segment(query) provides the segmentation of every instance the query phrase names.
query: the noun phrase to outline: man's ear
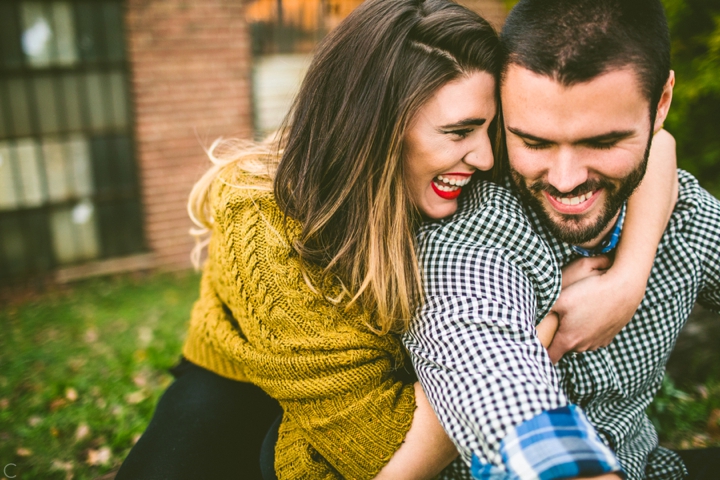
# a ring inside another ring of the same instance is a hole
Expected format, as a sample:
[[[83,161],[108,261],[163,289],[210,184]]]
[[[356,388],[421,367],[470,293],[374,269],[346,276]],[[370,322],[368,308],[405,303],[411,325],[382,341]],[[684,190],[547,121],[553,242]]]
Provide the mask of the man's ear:
[[[675,76],[674,71],[671,70],[669,74],[668,79],[663,89],[657,108],[657,112],[653,128],[653,132],[657,132],[661,129],[668,114],[671,103],[672,102],[673,88],[675,84]]]

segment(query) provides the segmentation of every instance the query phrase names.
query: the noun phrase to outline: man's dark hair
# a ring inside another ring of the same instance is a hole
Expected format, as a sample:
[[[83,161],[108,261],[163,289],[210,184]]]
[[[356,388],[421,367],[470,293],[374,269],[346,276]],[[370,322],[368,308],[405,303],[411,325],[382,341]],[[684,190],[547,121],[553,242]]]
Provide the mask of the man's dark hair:
[[[609,71],[629,66],[635,70],[645,97],[650,101],[652,121],[670,70],[670,42],[667,22],[660,0],[521,0],[513,9],[506,20],[501,35],[504,58],[503,73],[510,64],[515,64],[538,74],[548,76],[566,86],[589,81]]]

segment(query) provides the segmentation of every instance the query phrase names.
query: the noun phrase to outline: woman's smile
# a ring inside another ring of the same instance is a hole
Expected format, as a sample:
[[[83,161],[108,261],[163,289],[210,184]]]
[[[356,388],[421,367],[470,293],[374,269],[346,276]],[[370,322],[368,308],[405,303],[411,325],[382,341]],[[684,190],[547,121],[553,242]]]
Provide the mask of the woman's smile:
[[[451,173],[447,174],[439,175],[432,180],[431,185],[436,194],[442,198],[448,200],[456,199],[460,195],[462,188],[470,182],[472,174],[464,173]]]

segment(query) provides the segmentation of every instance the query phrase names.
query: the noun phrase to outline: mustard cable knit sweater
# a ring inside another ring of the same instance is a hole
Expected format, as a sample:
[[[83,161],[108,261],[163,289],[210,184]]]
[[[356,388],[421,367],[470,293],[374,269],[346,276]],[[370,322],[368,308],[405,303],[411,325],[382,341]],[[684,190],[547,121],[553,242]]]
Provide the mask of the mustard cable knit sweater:
[[[211,187],[210,196],[214,209],[214,224],[208,258],[202,277],[200,297],[193,309],[188,337],[182,352],[189,360],[224,377],[254,383],[280,402],[284,412],[277,445],[275,465],[279,479],[358,479],[374,477],[400,446],[411,424],[415,403],[413,386],[396,380],[393,372],[406,361],[403,348],[395,335],[377,336],[364,326],[368,313],[356,308],[348,311],[311,290],[303,279],[297,257],[290,248],[290,237],[300,231],[298,224],[288,220],[287,225],[271,193],[237,189],[231,185],[243,182],[239,175],[226,172]],[[341,291],[335,284],[326,292],[331,299]]]

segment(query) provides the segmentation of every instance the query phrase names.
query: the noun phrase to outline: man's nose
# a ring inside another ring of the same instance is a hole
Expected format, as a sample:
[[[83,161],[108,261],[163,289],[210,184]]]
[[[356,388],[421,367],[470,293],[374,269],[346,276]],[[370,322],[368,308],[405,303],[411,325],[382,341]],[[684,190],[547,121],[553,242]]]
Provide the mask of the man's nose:
[[[588,172],[581,158],[574,152],[572,148],[560,147],[557,151],[555,157],[551,160],[547,176],[547,180],[549,184],[562,193],[568,193],[587,181],[588,177]]]

